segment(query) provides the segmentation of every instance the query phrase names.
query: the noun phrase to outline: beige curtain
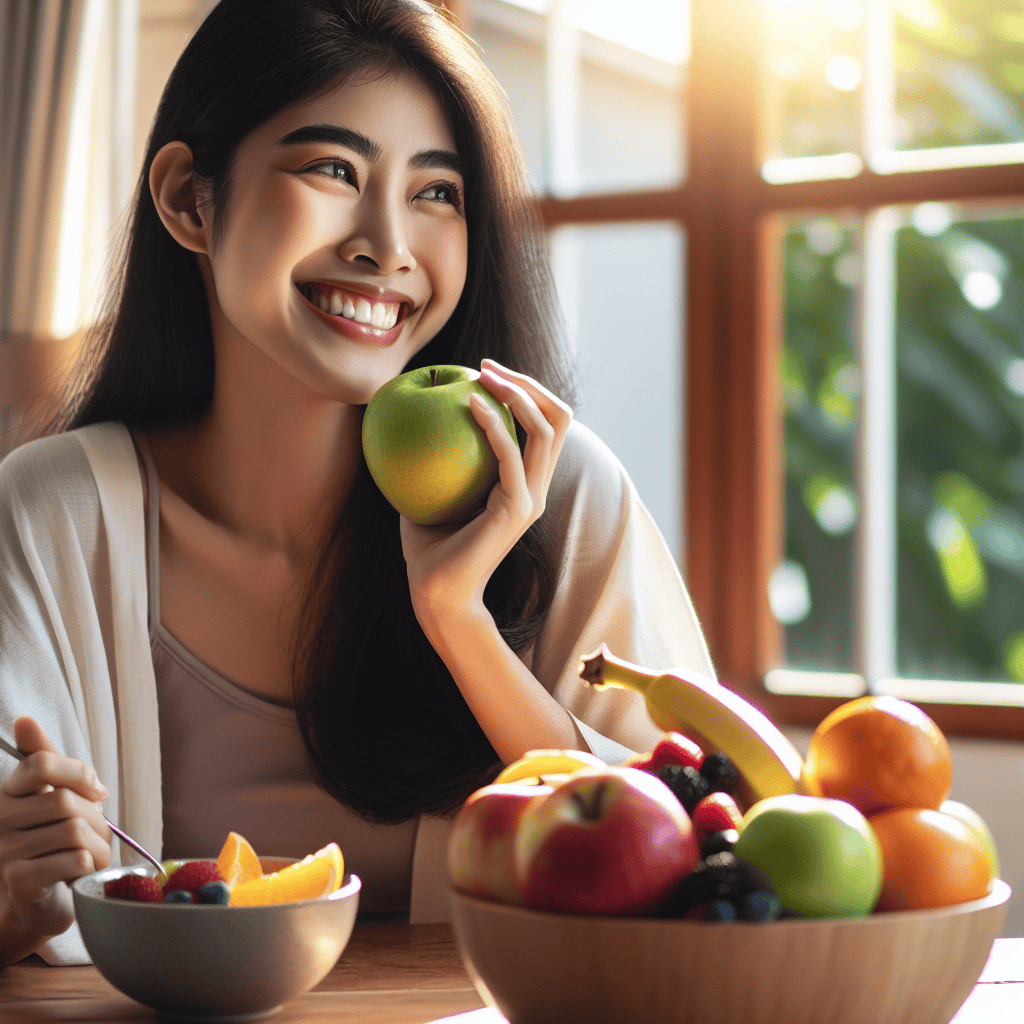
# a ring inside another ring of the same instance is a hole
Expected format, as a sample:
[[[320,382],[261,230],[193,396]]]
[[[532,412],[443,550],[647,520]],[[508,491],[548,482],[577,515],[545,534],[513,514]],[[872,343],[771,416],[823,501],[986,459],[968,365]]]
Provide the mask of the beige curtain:
[[[22,440],[30,419],[52,403],[75,337],[96,313],[114,230],[127,202],[134,173],[134,99],[139,12],[138,0],[0,0],[0,457]]]

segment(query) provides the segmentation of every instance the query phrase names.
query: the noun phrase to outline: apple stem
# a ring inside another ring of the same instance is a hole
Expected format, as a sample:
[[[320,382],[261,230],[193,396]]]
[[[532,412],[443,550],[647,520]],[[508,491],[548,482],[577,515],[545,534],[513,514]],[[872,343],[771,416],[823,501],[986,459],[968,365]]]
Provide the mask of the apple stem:
[[[589,800],[587,794],[578,790],[571,795],[571,800],[576,806],[581,819],[585,821],[596,821],[601,817],[603,806],[603,800],[608,784],[602,780],[589,795]]]
[[[654,672],[619,658],[612,654],[606,644],[602,644],[599,650],[590,656],[583,659],[579,675],[583,681],[598,690],[614,687],[633,689],[645,695],[649,685],[662,674]]]
[[[436,368],[432,368],[430,371],[430,383],[432,387],[437,385],[438,372]]]

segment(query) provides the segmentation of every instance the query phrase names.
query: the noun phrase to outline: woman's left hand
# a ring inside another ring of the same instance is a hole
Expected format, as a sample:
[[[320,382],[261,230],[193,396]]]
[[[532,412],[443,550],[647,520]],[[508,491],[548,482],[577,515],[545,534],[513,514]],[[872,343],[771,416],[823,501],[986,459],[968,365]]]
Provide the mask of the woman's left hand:
[[[499,415],[482,398],[472,397],[470,406],[475,419],[485,432],[499,463],[499,480],[490,493],[485,510],[459,528],[422,527],[401,516],[401,536],[414,608],[422,625],[424,613],[433,617],[446,612],[481,612],[483,592],[489,577],[524,533],[542,515],[553,472],[573,416],[572,409],[529,376],[508,370],[489,358],[482,361],[479,382],[497,401],[507,404],[528,435],[523,454]]]

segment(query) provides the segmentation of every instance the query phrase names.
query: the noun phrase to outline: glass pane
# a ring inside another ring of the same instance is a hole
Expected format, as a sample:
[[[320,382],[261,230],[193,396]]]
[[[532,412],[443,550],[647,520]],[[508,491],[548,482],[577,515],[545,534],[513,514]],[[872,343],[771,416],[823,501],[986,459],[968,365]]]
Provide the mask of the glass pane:
[[[860,0],[760,0],[763,27],[766,119],[770,134],[766,140],[765,160],[853,153],[861,151],[861,99],[864,8]]]
[[[897,671],[905,677],[987,681],[1024,680],[1024,245],[1024,208],[975,216],[930,202],[914,209],[896,234],[897,478],[899,507]]]
[[[684,143],[682,90],[689,45],[689,0],[472,0],[472,31],[485,62],[508,94],[519,135],[537,192],[561,195],[671,186],[682,180]]]
[[[684,277],[684,237],[675,223],[633,223],[562,228],[552,232],[550,243],[557,287],[570,338],[577,348],[583,386],[575,417],[598,435],[620,459],[664,537],[678,566],[683,564],[683,397],[682,288]],[[642,308],[633,300],[626,309],[620,267],[643,265],[645,286]]]
[[[837,218],[822,217],[791,224],[784,237],[784,333],[780,369],[784,408],[785,488],[785,556],[769,578],[769,600],[774,615],[784,627],[786,666],[805,670],[849,672],[854,668],[853,626],[854,610],[854,551],[859,504],[855,467],[860,410],[860,374],[855,336],[856,295],[862,269],[857,226]]]
[[[895,0],[896,115],[896,145],[900,150],[1024,141],[1024,10],[1018,0]]]

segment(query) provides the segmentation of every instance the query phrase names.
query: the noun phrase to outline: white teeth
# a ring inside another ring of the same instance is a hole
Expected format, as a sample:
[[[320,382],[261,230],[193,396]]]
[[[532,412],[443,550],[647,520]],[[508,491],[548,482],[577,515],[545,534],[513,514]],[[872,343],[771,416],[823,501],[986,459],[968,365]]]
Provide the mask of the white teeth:
[[[336,289],[324,290],[315,286],[310,286],[304,291],[312,302],[324,312],[334,316],[340,316],[375,329],[375,333],[381,333],[394,327],[397,323],[401,308],[401,304],[391,303],[373,303],[363,297],[350,297]]]

